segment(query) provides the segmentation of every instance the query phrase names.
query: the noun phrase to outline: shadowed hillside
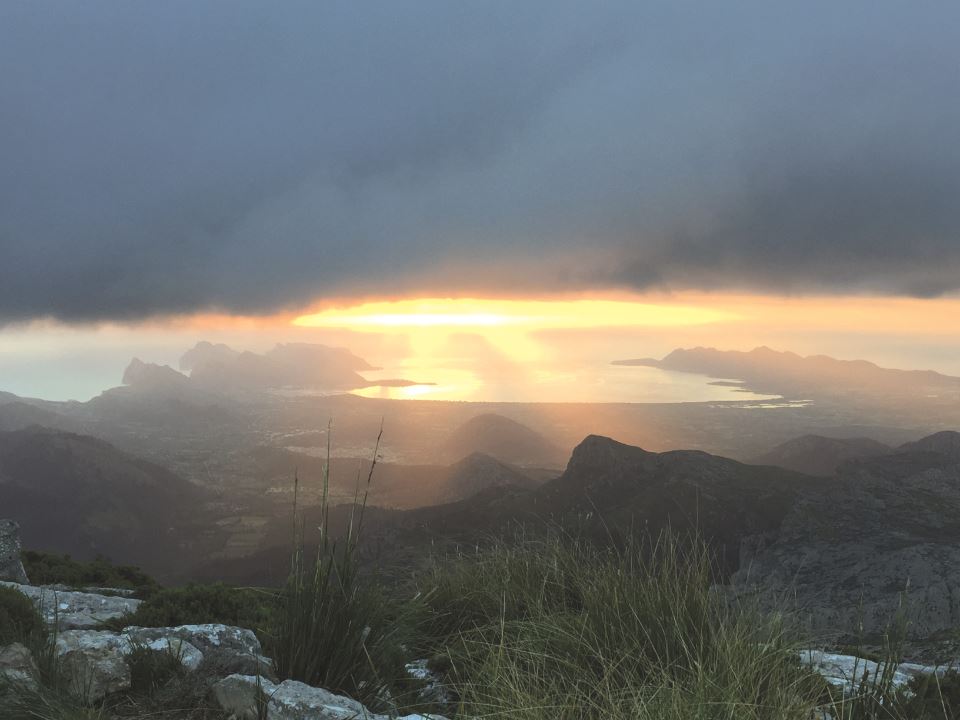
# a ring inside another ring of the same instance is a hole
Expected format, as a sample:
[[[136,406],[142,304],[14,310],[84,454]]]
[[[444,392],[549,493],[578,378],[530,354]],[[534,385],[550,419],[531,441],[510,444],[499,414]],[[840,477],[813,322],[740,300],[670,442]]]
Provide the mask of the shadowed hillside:
[[[475,416],[453,431],[443,444],[443,455],[452,461],[475,453],[484,453],[505,462],[523,466],[553,466],[562,465],[564,453],[540,433],[503,415],[488,413]]]
[[[34,549],[70,554],[81,559],[89,559],[101,554],[119,562],[129,562],[155,568],[169,568],[190,542],[184,531],[192,522],[198,504],[205,496],[195,486],[160,466],[133,457],[98,439],[32,426],[28,429],[0,433],[0,506],[5,514],[16,517],[21,525],[25,546]]]
[[[890,446],[868,438],[833,438],[816,435],[807,435],[787,441],[766,453],[753,459],[754,464],[773,465],[816,476],[832,476],[842,463],[887,454],[893,451]]]

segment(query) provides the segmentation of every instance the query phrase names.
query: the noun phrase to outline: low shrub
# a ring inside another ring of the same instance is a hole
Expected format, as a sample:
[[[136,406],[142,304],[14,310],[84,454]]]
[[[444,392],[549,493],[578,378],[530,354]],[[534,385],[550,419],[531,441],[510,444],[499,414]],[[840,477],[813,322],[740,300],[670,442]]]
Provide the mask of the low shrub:
[[[33,584],[40,585],[62,584],[72,588],[105,587],[133,590],[137,597],[146,598],[159,588],[159,584],[151,577],[137,567],[125,565],[116,566],[101,556],[90,562],[77,561],[69,555],[60,555],[35,551],[25,551],[20,555],[28,576]]]
[[[35,639],[44,635],[44,622],[31,600],[22,593],[12,588],[0,586],[0,647],[14,642],[19,642],[30,645]]]
[[[941,676],[925,676],[915,677],[908,686],[908,690],[901,699],[905,716],[918,720],[937,720],[960,717],[960,675],[955,671],[950,671]]]
[[[172,650],[157,650],[146,647],[136,647],[127,658],[131,673],[131,692],[144,695],[151,695],[171,680],[182,676],[185,672],[179,656]]]
[[[134,612],[108,625],[116,628],[133,625],[145,627],[163,627],[190,624],[221,623],[262,631],[271,624],[277,597],[271,592],[245,588],[236,588],[221,584],[202,585],[192,584],[183,587],[165,588],[155,591]]]

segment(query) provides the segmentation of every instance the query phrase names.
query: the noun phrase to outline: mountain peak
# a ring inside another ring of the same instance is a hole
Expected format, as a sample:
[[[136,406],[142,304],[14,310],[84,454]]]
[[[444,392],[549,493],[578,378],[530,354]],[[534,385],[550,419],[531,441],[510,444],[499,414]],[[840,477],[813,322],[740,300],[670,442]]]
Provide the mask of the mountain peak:
[[[151,363],[146,363],[136,357],[130,362],[124,372],[122,379],[122,384],[143,389],[157,389],[175,387],[184,387],[189,381],[188,377],[168,366]]]

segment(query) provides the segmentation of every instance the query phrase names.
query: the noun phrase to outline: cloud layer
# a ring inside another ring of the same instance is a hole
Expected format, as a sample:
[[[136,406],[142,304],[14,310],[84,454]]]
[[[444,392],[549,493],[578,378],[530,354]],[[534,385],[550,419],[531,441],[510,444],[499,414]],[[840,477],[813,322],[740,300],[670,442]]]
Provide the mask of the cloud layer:
[[[960,93],[955,92],[960,60],[960,9],[953,3],[811,2],[785,9],[770,3],[574,2],[257,3],[238,1],[205,3],[0,3],[0,262],[0,323],[50,315],[69,321],[130,318],[214,309],[256,314],[349,295],[514,293],[597,288],[747,289],[768,292],[869,292],[931,296],[960,290]]]

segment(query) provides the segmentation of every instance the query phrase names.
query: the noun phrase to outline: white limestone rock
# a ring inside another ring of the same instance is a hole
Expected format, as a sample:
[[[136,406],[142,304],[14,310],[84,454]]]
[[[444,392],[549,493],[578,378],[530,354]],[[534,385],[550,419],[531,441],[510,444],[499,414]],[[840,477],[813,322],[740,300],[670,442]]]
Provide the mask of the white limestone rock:
[[[882,676],[885,670],[885,664],[850,655],[839,654],[813,649],[807,649],[800,652],[801,663],[818,673],[830,684],[841,689],[847,694],[857,690],[866,673],[869,682]],[[894,671],[891,681],[894,690],[906,686],[915,676],[930,675],[942,675],[952,670],[958,670],[957,665],[928,666],[912,663],[900,663]]]
[[[110,694],[128,689],[131,685],[131,673],[125,657],[133,651],[133,645],[127,637],[112,632],[84,630],[68,630],[60,633],[56,640],[56,653],[61,664],[61,668],[68,680],[71,692],[86,702],[95,702]]]
[[[31,599],[37,607],[47,624],[52,627],[56,625],[60,630],[89,629],[97,627],[102,622],[121,618],[135,611],[142,601],[133,598],[63,590],[51,587],[25,585],[16,583],[1,583],[19,591]]]
[[[272,678],[274,666],[271,659],[263,655],[261,644],[254,633],[248,629],[218,624],[204,624],[157,628],[128,627],[122,632],[134,642],[142,644],[149,644],[160,640],[174,638],[186,643],[197,649],[206,657],[217,660],[217,665],[225,670],[224,674],[260,674]]]
[[[136,649],[141,647],[160,652],[171,652],[188,671],[195,671],[204,660],[204,655],[195,645],[173,633],[164,633],[162,628],[151,637],[104,631],[82,630],[70,630],[59,632],[56,643],[56,653],[67,676],[71,690],[75,695],[88,702],[98,701],[107,695],[129,689],[131,680],[128,658]]]
[[[0,685],[6,683],[16,686],[37,687],[38,670],[30,650],[20,643],[14,643],[0,648]]]
[[[214,697],[222,709],[233,714],[239,720],[257,720],[258,693],[262,694],[260,703],[266,703],[268,720],[388,720],[387,716],[370,712],[361,703],[320,688],[315,688],[296,681],[287,680],[277,685],[262,678],[258,681],[257,676],[241,675],[232,675],[213,685]],[[400,720],[445,720],[439,716],[413,714],[406,716]]]

